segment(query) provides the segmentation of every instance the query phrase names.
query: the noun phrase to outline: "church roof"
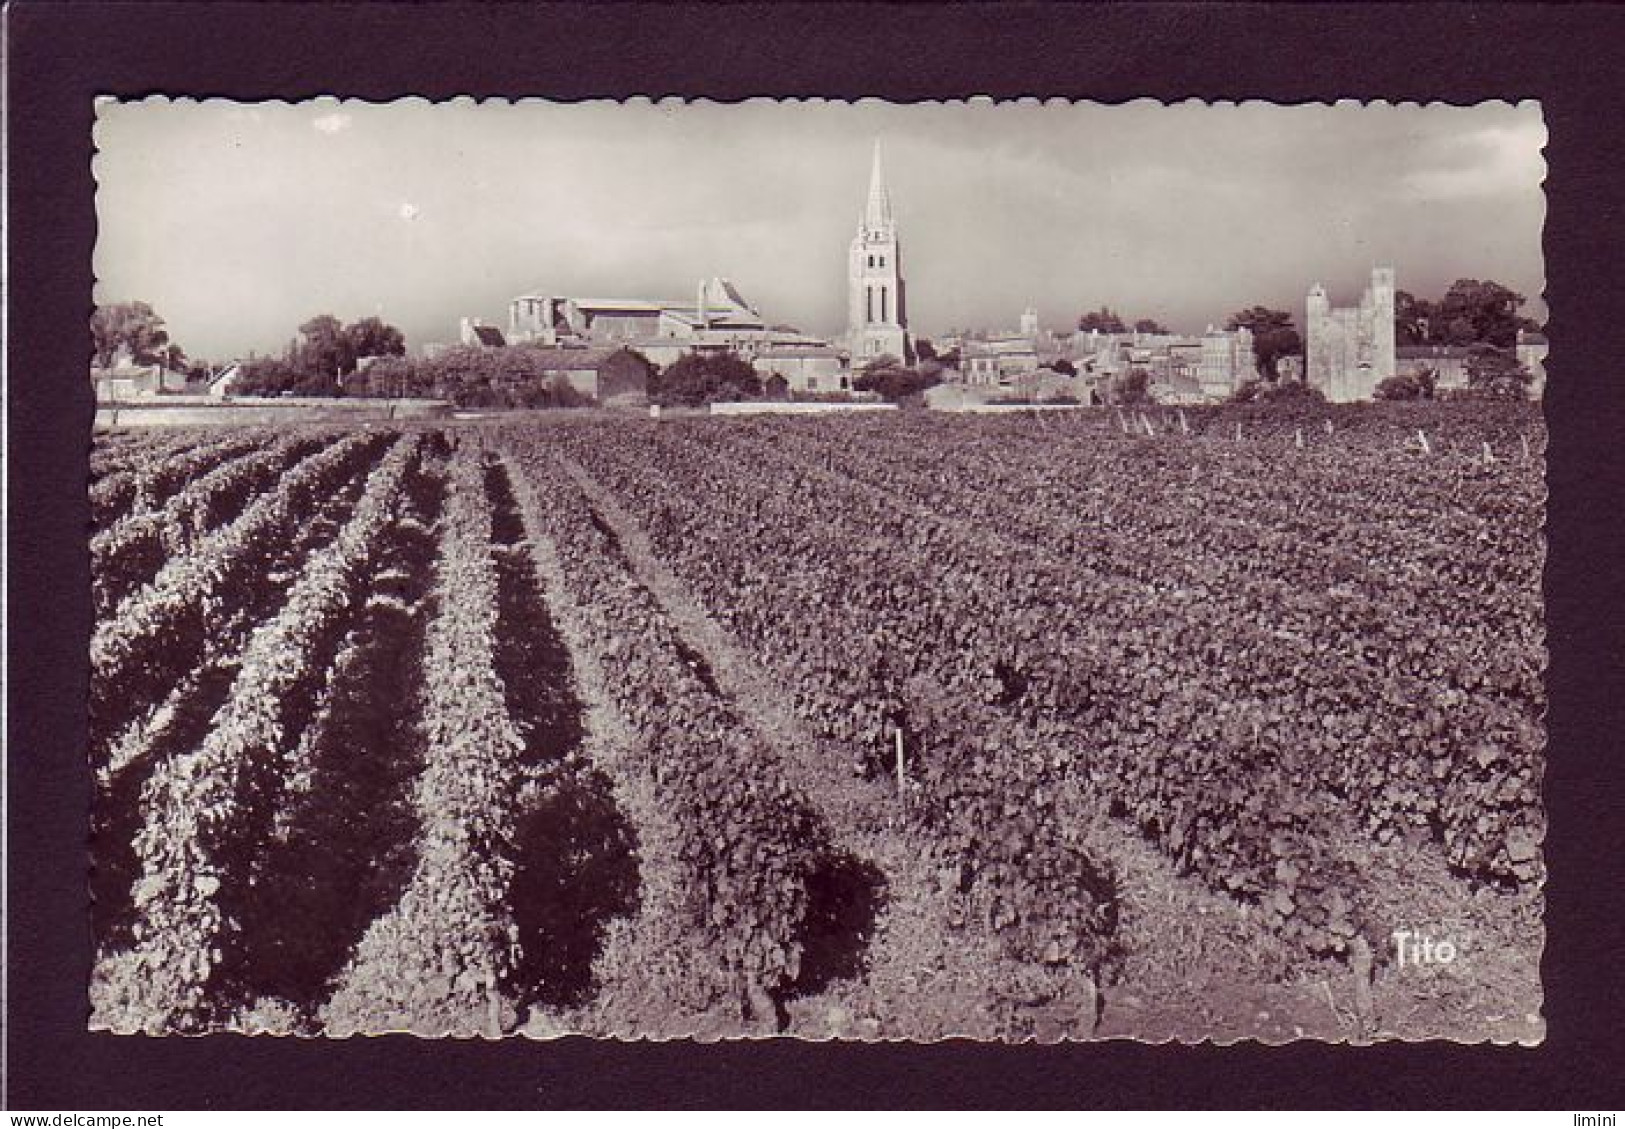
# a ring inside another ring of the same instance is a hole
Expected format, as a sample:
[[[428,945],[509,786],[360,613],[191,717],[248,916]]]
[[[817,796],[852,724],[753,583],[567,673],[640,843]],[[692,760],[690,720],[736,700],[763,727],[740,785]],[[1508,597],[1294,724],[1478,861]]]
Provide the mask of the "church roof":
[[[594,311],[632,313],[644,313],[657,314],[664,309],[669,308],[671,304],[639,299],[599,298],[574,298],[570,299],[578,309]]]
[[[620,346],[595,348],[541,348],[529,347],[545,367],[566,371],[598,370],[610,357],[627,350]]]
[[[891,228],[894,223],[894,214],[882,167],[880,144],[877,139],[874,148],[870,185],[864,217],[865,228],[871,230],[882,230]]]

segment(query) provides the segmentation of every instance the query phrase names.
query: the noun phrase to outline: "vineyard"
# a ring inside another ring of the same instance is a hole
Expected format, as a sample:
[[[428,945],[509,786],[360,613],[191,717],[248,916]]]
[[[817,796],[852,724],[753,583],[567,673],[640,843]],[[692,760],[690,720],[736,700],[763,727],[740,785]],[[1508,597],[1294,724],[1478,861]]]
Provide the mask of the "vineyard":
[[[1465,404],[1015,414],[650,420],[587,414],[442,423],[101,434],[91,454],[93,871],[91,1024],[116,1031],[715,1037],[784,1033],[813,1038],[1539,1038],[1544,644],[1541,588],[1544,432],[1537,407]],[[1406,968],[1395,931],[1450,939],[1453,961]]]

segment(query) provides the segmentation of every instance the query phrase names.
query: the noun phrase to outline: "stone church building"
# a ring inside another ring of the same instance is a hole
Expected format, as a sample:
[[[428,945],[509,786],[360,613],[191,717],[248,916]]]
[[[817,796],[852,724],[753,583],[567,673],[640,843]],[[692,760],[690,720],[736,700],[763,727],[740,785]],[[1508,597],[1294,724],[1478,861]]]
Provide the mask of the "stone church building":
[[[880,146],[876,141],[867,201],[849,250],[849,317],[846,343],[855,369],[885,353],[906,362],[910,353],[906,316],[905,293],[896,220],[882,169]]]

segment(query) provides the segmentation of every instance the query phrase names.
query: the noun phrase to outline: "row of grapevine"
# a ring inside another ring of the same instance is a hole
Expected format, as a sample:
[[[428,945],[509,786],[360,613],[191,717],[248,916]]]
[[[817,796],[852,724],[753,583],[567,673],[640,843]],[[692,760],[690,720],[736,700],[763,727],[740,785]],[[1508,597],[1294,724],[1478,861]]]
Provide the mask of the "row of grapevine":
[[[730,984],[758,1021],[771,999],[793,990],[800,972],[810,899],[808,885],[829,862],[830,837],[823,819],[777,770],[774,751],[753,738],[692,656],[653,595],[638,580],[618,541],[542,446],[520,431],[505,437],[527,487],[519,492],[521,509],[532,536],[547,539],[559,556],[568,596],[581,610],[588,646],[613,676],[607,690],[635,737],[634,757],[677,827],[687,924],[698,948],[716,958],[723,983]]]
[[[491,519],[479,457],[464,443],[452,455],[435,572],[438,606],[425,645],[422,727],[426,757],[412,800],[420,826],[416,867],[397,905],[366,932],[346,981],[325,1010],[334,1032],[412,1029],[427,1034],[499,1034],[515,1022],[513,974],[518,960],[518,930],[507,898],[514,871],[515,830],[520,801],[516,778],[524,740],[507,711],[494,661],[498,611],[496,570],[490,553]]]
[[[245,844],[253,844],[280,790],[283,764],[314,708],[317,692],[365,577],[381,531],[393,519],[404,479],[417,450],[416,438],[400,439],[370,476],[361,499],[334,543],[312,557],[277,616],[252,634],[228,696],[198,748],[179,753],[156,766],[143,791],[146,821],[134,844],[143,870],[132,895],[138,914],[134,949],[117,957],[123,1005],[149,1030],[183,1029],[208,1022],[222,1003],[212,990],[219,969],[246,940],[228,907],[241,874]]]
[[[98,528],[105,528],[128,513],[140,514],[161,507],[170,497],[193,479],[223,462],[253,451],[270,441],[272,433],[256,430],[232,432],[220,438],[185,445],[157,456],[137,459],[126,470],[99,478],[91,488],[92,517]]]
[[[979,487],[972,507],[962,489],[943,479],[932,445],[912,445],[876,460],[879,446],[846,432],[838,449],[808,428],[754,437],[743,456],[762,464],[783,463],[785,452],[815,465],[833,465],[932,516],[958,513],[991,538],[1015,537],[1104,585],[1128,581],[1111,599],[1118,616],[1142,624],[1167,611],[1233,651],[1251,646],[1266,650],[1285,677],[1295,669],[1327,691],[1325,700],[1300,703],[1315,716],[1337,719],[1306,737],[1324,767],[1319,786],[1356,804],[1367,832],[1383,840],[1437,824],[1455,862],[1467,870],[1517,881],[1539,876],[1533,853],[1542,696],[1538,533],[1541,507],[1538,479],[1518,464],[1404,457],[1372,450],[1359,432],[1334,456],[1303,458],[1284,481],[1252,451],[1215,460],[1199,445],[1145,444],[1129,450],[1004,440],[993,450],[967,441],[951,451],[956,467]],[[1362,758],[1341,755],[1356,740],[1368,746]],[[1460,746],[1463,735],[1473,737],[1471,760]]]
[[[131,514],[94,536],[91,541],[93,603],[99,616],[108,616],[123,598],[149,580],[167,560],[187,552],[201,536],[237,515],[254,494],[260,493],[299,459],[328,443],[332,436],[311,433],[291,435],[238,458],[227,459],[191,479],[162,505]]]
[[[189,429],[163,430],[145,430],[98,434],[89,458],[90,479],[93,486],[108,477],[126,473],[136,467],[174,455],[200,443],[209,441],[212,432]]]
[[[235,520],[203,537],[189,552],[168,560],[150,582],[120,603],[117,614],[98,623],[91,640],[90,714],[93,763],[101,763],[126,727],[167,694],[207,650],[210,638],[241,604],[261,602],[273,597],[284,584],[269,570],[283,558],[283,549],[301,533],[301,524],[375,458],[389,435],[378,432],[347,436],[293,467],[274,488],[257,497]]]
[[[762,451],[742,455],[711,427],[706,450],[665,433],[618,444],[581,443],[577,456],[608,473],[616,490],[635,498],[662,549],[726,619],[797,687],[813,718],[838,727],[844,699],[886,703],[910,717],[930,716],[933,699],[998,701],[998,714],[1025,718],[1039,737],[1025,743],[1034,756],[1074,761],[1041,774],[1037,786],[1078,778],[1113,799],[1182,861],[1221,887],[1261,901],[1267,918],[1316,947],[1335,947],[1351,930],[1350,868],[1325,849],[1346,813],[1326,795],[1326,766],[1358,757],[1385,774],[1396,752],[1368,737],[1360,715],[1383,703],[1375,678],[1343,683],[1333,657],[1287,647],[1267,630],[1206,615],[1198,603],[1166,599],[1075,567],[1052,567],[941,522],[933,523],[825,479],[798,480],[794,473],[760,475]],[[1530,743],[1516,718],[1482,697],[1462,699],[1475,713],[1457,716],[1522,750]],[[838,629],[806,631],[836,603],[874,625],[869,641],[849,641]],[[1486,829],[1502,832],[1504,856],[1523,855],[1516,818],[1495,828],[1493,812]],[[1461,773],[1476,771],[1459,750],[1444,750]],[[795,585],[773,583],[780,562]]]
[[[929,721],[923,708],[907,719],[893,702],[852,692],[870,669],[854,652],[824,649],[818,672],[800,671],[809,679],[784,682],[804,712],[813,698],[848,714],[868,704],[871,735],[889,749],[894,726],[907,727],[911,755],[924,762],[912,772],[925,795],[914,814],[952,858],[965,858],[989,920],[1021,958],[1094,968],[1109,948],[1117,911],[1109,863],[1092,852],[1078,832],[1058,816],[1059,796],[1035,773],[1015,768],[1025,735],[1012,718],[988,718],[975,701],[949,694],[934,697]],[[722,570],[750,572],[778,555],[771,542],[744,553],[743,544],[725,538],[751,539],[751,522],[721,530],[686,529],[693,540],[681,553],[656,532],[655,544],[720,619],[739,630],[738,612],[755,602],[726,604],[699,560],[725,563]],[[780,623],[763,626],[773,634],[773,647],[790,647],[797,656],[826,644],[792,611]],[[816,561],[788,555],[782,560],[795,560],[795,587],[802,591],[822,590]],[[769,670],[778,673],[784,666],[768,656],[765,635],[740,632]],[[842,638],[862,646],[863,634],[847,629]],[[627,499],[622,480],[616,495],[642,513],[636,499]]]

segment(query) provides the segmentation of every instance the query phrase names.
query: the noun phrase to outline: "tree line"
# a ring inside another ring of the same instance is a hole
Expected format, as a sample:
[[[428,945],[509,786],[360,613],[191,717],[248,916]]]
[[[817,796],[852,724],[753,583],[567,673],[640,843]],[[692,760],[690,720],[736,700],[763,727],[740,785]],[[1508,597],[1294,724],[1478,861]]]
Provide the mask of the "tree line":
[[[270,396],[289,394],[304,396],[332,396],[365,394],[366,382],[353,379],[367,360],[402,356],[406,353],[402,331],[373,315],[348,324],[330,314],[322,314],[305,321],[280,358],[255,358],[245,363],[233,391],[243,395]]]
[[[236,390],[249,395],[277,395],[285,392],[314,396],[346,394],[345,381],[369,358],[404,356],[405,344],[402,331],[372,316],[347,324],[330,314],[321,314],[305,322],[280,358],[251,358],[245,364]],[[90,320],[93,367],[107,369],[122,355],[137,365],[160,365],[172,371],[184,372],[192,379],[206,379],[215,367],[203,360],[189,358],[185,350],[171,338],[164,318],[147,302],[139,300],[98,305]]]
[[[160,365],[174,371],[190,371],[192,366],[183,348],[171,339],[164,321],[146,301],[131,301],[98,306],[90,319],[93,367],[108,369],[122,353],[137,365]]]

